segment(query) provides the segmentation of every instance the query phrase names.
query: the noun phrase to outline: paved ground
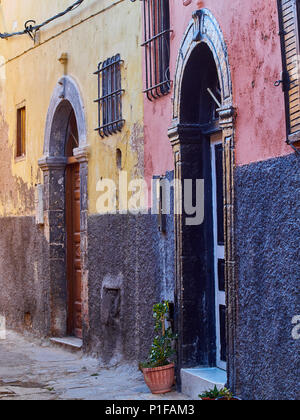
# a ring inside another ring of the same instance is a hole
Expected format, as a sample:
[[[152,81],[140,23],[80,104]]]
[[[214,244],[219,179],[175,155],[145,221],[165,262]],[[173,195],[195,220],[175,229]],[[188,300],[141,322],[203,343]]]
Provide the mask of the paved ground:
[[[40,341],[29,339],[9,331],[5,340],[0,340],[0,400],[144,400],[159,399],[164,400],[189,399],[183,395],[175,392],[159,396],[153,396],[144,383],[142,375],[134,365],[124,365],[109,369],[101,368],[97,360],[83,357],[79,354],[72,353],[62,349],[54,347],[47,341]]]

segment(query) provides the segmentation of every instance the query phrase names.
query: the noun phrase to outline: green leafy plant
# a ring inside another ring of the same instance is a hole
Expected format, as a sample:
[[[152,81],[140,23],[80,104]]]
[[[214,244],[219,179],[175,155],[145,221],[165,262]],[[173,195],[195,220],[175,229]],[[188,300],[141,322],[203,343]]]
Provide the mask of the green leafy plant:
[[[229,389],[225,388],[223,388],[220,392],[221,394],[219,398],[226,400],[230,400],[234,399],[234,397],[232,393]]]
[[[230,390],[229,391],[226,387],[219,390],[215,385],[214,389],[207,391],[200,395],[199,394],[199,398],[204,399],[210,399],[215,400],[219,398],[226,399],[224,400],[229,400],[233,399],[233,395]]]
[[[177,337],[172,331],[171,327],[166,328],[167,319],[170,309],[168,300],[161,303],[155,304],[153,308],[153,317],[155,321],[155,334],[148,358],[148,362],[141,364],[141,368],[152,368],[165,366],[170,364],[171,358],[175,353],[174,346],[174,341]]]

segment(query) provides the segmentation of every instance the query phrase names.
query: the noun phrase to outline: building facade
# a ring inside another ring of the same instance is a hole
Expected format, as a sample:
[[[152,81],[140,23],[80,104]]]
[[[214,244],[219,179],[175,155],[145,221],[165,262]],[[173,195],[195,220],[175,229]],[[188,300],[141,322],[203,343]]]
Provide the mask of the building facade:
[[[35,39],[28,34],[1,39],[1,282],[3,288],[0,307],[8,327],[54,337],[70,335],[82,336],[85,349],[102,357],[107,364],[120,358],[139,359],[143,340],[144,318],[139,311],[151,310],[151,302],[159,299],[151,282],[155,274],[150,274],[148,295],[139,287],[146,287],[140,279],[149,267],[139,268],[137,249],[143,249],[144,234],[130,217],[100,217],[97,210],[98,190],[101,179],[113,180],[118,184],[120,170],[127,174],[128,178],[142,178],[144,169],[143,133],[142,54],[140,47],[141,19],[140,6],[129,1],[82,1],[78,7],[31,34]],[[33,1],[23,3],[6,1],[1,2],[1,34],[22,31],[27,20],[34,19],[37,25],[67,9],[72,2],[60,0],[46,4]],[[105,122],[99,110],[100,97],[114,104],[113,115],[105,115]],[[151,264],[155,256],[152,250],[147,250],[145,258]],[[102,81],[105,77],[115,79],[115,87],[111,80],[102,90]],[[131,312],[126,310],[127,305],[135,309]],[[106,306],[100,309],[102,299]],[[119,103],[122,95],[122,110]],[[9,249],[10,242],[15,249]]]
[[[202,226],[187,226],[186,219],[190,212],[175,217],[175,307],[177,331],[179,335],[178,366],[185,368],[207,366],[226,369],[229,386],[245,398],[299,398],[296,391],[299,343],[291,335],[291,322],[299,310],[299,254],[295,246],[299,237],[299,153],[297,149],[299,138],[299,30],[299,2],[243,1],[225,2],[207,0],[197,1],[170,2],[170,46],[169,69],[170,91],[161,93],[160,98],[145,96],[145,173],[148,178],[174,171],[176,179],[205,179],[205,217]],[[187,369],[182,375],[183,385],[189,390],[189,383],[195,383],[194,376],[207,374]],[[149,88],[151,64],[149,56],[144,69],[145,88]]]
[[[49,337],[75,336],[82,340],[84,352],[98,356],[105,365],[141,360],[146,357],[152,334],[152,304],[162,299],[172,301],[172,321],[177,334],[177,380],[179,388],[194,395],[209,373],[211,383],[227,382],[234,392],[246,399],[296,399],[299,380],[299,342],[293,333],[299,309],[299,160],[300,104],[298,63],[299,51],[299,3],[294,0],[234,0],[228,4],[219,0],[76,1],[58,0],[46,4],[32,0],[20,5],[13,1],[2,0],[0,4],[0,245],[0,315],[5,318],[7,327]]]

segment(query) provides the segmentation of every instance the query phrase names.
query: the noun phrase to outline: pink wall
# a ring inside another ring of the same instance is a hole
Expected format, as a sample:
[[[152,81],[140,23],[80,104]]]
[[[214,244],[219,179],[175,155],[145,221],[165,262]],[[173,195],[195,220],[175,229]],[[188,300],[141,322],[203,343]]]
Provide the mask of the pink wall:
[[[274,82],[280,78],[281,68],[281,57],[277,9],[276,0],[170,0],[171,6],[171,26],[174,31],[171,46],[171,77],[174,81],[177,56],[185,31],[192,16],[193,11],[203,7],[210,9],[220,24],[227,45],[232,79],[234,104],[237,108],[236,133],[236,165],[242,165],[288,154],[293,151],[285,144],[285,129],[284,98],[281,88],[274,88]],[[172,113],[172,93],[152,103],[145,98],[145,175],[148,180],[154,175],[163,175],[166,171],[173,170],[173,158],[171,146],[167,134],[168,129],[171,125]]]

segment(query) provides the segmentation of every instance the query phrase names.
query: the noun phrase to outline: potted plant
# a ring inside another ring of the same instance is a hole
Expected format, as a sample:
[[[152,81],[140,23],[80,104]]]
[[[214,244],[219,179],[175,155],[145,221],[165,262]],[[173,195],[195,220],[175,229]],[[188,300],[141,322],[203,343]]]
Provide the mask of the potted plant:
[[[222,390],[219,390],[216,385],[214,388],[214,389],[209,390],[204,392],[203,394],[199,395],[199,398],[204,401],[207,400],[211,400],[209,401],[215,400],[221,396],[222,394]]]
[[[205,392],[201,395],[198,396],[203,400],[218,400],[216,401],[225,400],[241,400],[237,397],[233,396],[232,392],[228,389],[226,388],[218,389],[215,385],[214,389]]]
[[[240,402],[240,398],[234,396],[232,392],[226,388],[224,388],[221,393],[221,394],[216,400],[220,401],[223,400],[239,400]]]
[[[163,394],[171,391],[175,381],[175,366],[171,359],[175,352],[174,347],[174,341],[177,337],[173,333],[171,327],[167,327],[167,317],[169,313],[169,301],[164,301],[161,303],[154,305],[153,310],[153,316],[155,320],[155,336],[151,348],[147,362],[140,365],[145,381],[150,390],[154,394]]]

